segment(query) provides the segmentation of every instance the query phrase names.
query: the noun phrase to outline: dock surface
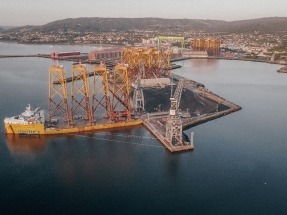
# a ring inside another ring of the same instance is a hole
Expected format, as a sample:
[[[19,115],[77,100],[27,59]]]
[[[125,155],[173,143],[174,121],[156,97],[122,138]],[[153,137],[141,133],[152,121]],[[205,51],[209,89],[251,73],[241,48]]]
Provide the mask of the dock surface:
[[[190,107],[189,112],[185,114],[181,114],[181,119],[183,131],[192,127],[232,113],[240,110],[241,107],[213,93],[203,86],[204,85],[189,79],[185,79],[185,83],[184,89],[187,91],[185,97],[181,97],[181,107]],[[190,141],[183,141],[183,145],[173,145],[167,141],[166,137],[166,123],[169,117],[169,110],[162,110],[160,111],[146,114],[143,118],[143,124],[170,152],[174,152],[194,150],[193,137],[190,138]],[[193,107],[195,100],[193,103],[189,103],[190,101],[185,99],[193,93],[193,98],[205,103],[207,107],[203,108],[203,112],[199,114],[193,114],[194,109]],[[183,77],[174,74],[174,80],[184,79]],[[161,103],[161,108],[165,107],[168,108],[166,104]],[[217,105],[217,109],[213,109],[212,112],[210,108]],[[218,106],[224,107],[219,109]],[[159,100],[162,102],[164,100]]]
[[[174,146],[172,145],[166,140],[165,135],[165,130],[166,132],[165,126],[166,125],[162,124],[157,120],[158,116],[154,115],[152,116],[150,116],[149,119],[147,118],[143,120],[143,125],[160,141],[162,145],[163,145],[171,152],[175,152],[193,150],[194,148],[194,147],[193,143],[183,143],[183,145]],[[163,116],[159,116],[160,119]]]

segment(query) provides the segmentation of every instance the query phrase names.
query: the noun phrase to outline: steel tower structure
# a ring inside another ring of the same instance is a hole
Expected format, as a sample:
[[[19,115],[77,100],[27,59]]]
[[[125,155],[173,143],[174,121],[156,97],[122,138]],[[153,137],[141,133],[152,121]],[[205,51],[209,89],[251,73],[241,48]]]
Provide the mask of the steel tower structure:
[[[93,123],[93,119],[92,112],[90,107],[90,103],[89,94],[90,96],[89,85],[88,72],[86,66],[84,65],[78,64],[80,65],[74,65],[72,69],[72,100],[72,106],[71,110],[72,118],[72,122],[74,125],[76,119],[79,117],[84,119],[88,121],[88,125]]]
[[[171,55],[169,50],[160,50],[156,48],[138,48],[133,47],[129,48],[124,48],[122,54],[122,61],[123,63],[128,65],[128,72],[130,81],[133,82],[137,80],[137,75],[140,69],[140,65],[143,64],[145,68],[145,73],[142,73],[142,77],[143,79],[156,78],[154,77],[160,78],[164,76],[164,70],[169,70],[170,68],[170,59]]]
[[[110,92],[108,80],[108,72],[106,66],[103,64],[96,66],[94,68],[93,93],[92,96],[92,111],[93,121],[95,121],[98,116],[102,114],[106,117],[106,118],[111,119],[111,109],[110,96],[109,94]]]
[[[117,121],[121,119],[122,118],[129,120],[131,119],[131,114],[130,93],[130,86],[127,68],[125,65],[119,64],[115,66],[112,79],[110,80],[111,86],[112,97],[111,101],[111,105],[112,107],[110,113],[112,120]]]
[[[191,43],[191,48],[196,51],[207,51],[209,55],[219,55],[220,53],[220,47],[221,43],[219,39],[213,38],[194,38]]]
[[[66,122],[69,127],[70,123],[70,116],[68,106],[68,99],[67,101],[68,96],[67,89],[66,76],[63,68],[64,67],[55,65],[50,67],[49,72],[49,119],[51,122],[54,117],[58,117],[59,115],[64,117],[64,121]]]

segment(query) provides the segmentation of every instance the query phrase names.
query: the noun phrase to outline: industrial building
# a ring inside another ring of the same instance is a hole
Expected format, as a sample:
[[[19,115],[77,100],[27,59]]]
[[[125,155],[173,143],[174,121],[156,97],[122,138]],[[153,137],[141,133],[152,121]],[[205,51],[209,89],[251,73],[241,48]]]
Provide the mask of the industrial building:
[[[112,48],[107,49],[104,49],[91,51],[88,55],[88,59],[91,61],[100,60],[98,61],[103,61],[119,59],[121,58],[121,53],[122,49],[120,48]]]
[[[55,52],[51,53],[51,58],[54,59],[64,58],[69,57],[75,57],[73,56],[78,57],[82,54],[78,51],[73,51],[75,52]]]

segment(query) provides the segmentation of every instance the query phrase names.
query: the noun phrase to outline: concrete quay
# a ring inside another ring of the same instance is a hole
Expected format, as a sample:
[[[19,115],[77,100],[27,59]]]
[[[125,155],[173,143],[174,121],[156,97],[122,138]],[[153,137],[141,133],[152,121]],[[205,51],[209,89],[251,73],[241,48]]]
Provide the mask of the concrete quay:
[[[175,146],[171,144],[166,140],[165,135],[166,129],[165,124],[161,123],[158,119],[162,119],[163,116],[158,116],[154,115],[143,120],[143,125],[159,140],[162,144],[164,146],[171,152],[176,152],[193,150],[194,148],[193,142],[191,142],[183,141],[182,145],[175,145]],[[168,114],[166,113],[164,117],[167,118]]]
[[[180,106],[183,109],[188,107],[186,114],[180,113],[183,131],[188,129],[192,127],[232,113],[240,110],[241,107],[213,93],[203,86],[205,85],[199,83],[182,77],[177,75],[173,75],[173,79],[177,81],[181,79],[185,79],[185,83],[184,87],[186,96],[184,93],[181,99]],[[193,134],[191,135],[190,140],[185,140],[182,144],[174,145],[168,142],[166,138],[166,123],[169,118],[168,103],[167,98],[163,98],[160,100],[161,108],[166,108],[158,112],[154,112],[147,114],[143,117],[143,125],[171,152],[176,152],[192,150],[194,149],[193,138]],[[194,104],[199,102],[204,104],[199,114],[194,114],[194,108],[197,109],[201,106]],[[160,95],[154,95],[158,101]],[[192,100],[185,100],[191,97],[193,95]],[[161,97],[163,94],[161,92]],[[217,108],[212,108],[217,106]]]
[[[215,112],[209,113],[204,113],[198,116],[194,116],[183,118],[182,119],[183,126],[183,130],[185,130],[189,128],[212,120],[232,113],[238,111],[242,109],[241,107],[215,94],[204,87],[204,85],[194,81],[186,79],[186,83],[185,88],[193,91],[197,91],[198,95],[203,98],[207,99],[214,102],[219,106],[220,105],[224,107],[223,110],[218,110],[218,108]],[[184,77],[182,77],[174,74],[174,78],[179,80],[180,79]],[[194,88],[194,86],[197,86],[197,89]]]

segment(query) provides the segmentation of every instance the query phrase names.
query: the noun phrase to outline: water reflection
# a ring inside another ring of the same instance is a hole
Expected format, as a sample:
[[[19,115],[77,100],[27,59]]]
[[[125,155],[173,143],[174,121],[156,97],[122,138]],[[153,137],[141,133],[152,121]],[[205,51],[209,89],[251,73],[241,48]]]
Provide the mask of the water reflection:
[[[66,186],[77,185],[84,177],[87,182],[103,185],[109,181],[110,184],[114,183],[115,179],[118,181],[124,181],[127,175],[129,175],[134,171],[135,157],[134,145],[123,143],[129,139],[128,135],[120,136],[113,132],[100,132],[98,133],[84,133],[78,134],[73,137],[57,139],[58,140],[49,142],[49,146],[47,152],[53,164],[53,168],[60,182]],[[101,178],[103,175],[105,179],[103,182]]]
[[[96,180],[101,175],[106,175],[107,178],[111,178],[111,183],[116,178],[120,181],[125,180],[126,176],[131,174],[134,170],[136,161],[135,152],[137,148],[135,146],[130,140],[131,136],[133,136],[133,129],[127,129],[124,131],[119,132],[118,129],[113,129],[113,132],[109,131],[92,133],[83,133],[67,135],[26,135],[6,134],[6,144],[14,159],[27,165],[31,165],[24,161],[29,161],[32,157],[35,163],[42,162],[43,157],[49,160],[50,165],[48,170],[44,170],[42,171],[54,172],[60,182],[66,185],[71,185],[80,181],[84,176],[85,180],[92,181]],[[105,183],[101,181],[98,183]]]
[[[178,69],[175,69],[174,72],[179,75],[186,76],[186,74],[195,74],[206,77],[207,76],[208,77],[213,76],[215,72],[220,65],[220,61],[215,59],[190,59],[188,60],[182,61],[176,63],[182,66],[182,67]],[[193,78],[190,79],[194,80]]]
[[[208,68],[212,69],[216,69],[218,65],[218,63],[219,61],[215,59],[192,59],[191,62],[193,67],[205,67],[205,69]]]
[[[43,44],[41,45],[25,44],[7,43],[0,42],[0,54],[3,55],[23,55],[44,54],[49,54],[55,52],[64,52],[75,51],[75,50],[79,51],[83,53],[87,53],[93,50],[97,49],[101,49],[106,46],[100,45],[58,45],[54,44],[54,45]],[[108,48],[111,45],[107,45]]]
[[[6,134],[6,143],[9,150],[13,153],[20,153],[20,154],[24,153],[29,154],[33,154],[41,152],[45,150],[46,149],[46,145],[47,137],[42,135],[26,135],[10,134]]]

